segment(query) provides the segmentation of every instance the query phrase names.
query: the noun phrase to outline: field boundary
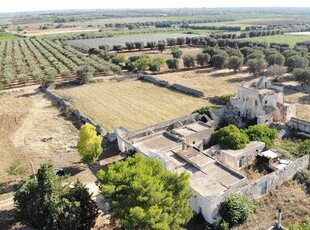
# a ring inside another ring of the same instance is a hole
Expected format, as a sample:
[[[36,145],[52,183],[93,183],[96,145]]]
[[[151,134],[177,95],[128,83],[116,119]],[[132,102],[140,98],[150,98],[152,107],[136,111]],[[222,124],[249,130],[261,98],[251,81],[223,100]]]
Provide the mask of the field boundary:
[[[115,140],[115,136],[114,132],[112,133],[108,132],[108,131],[98,124],[92,119],[83,114],[82,112],[75,108],[72,104],[55,93],[50,91],[49,89],[41,86],[40,89],[46,94],[47,98],[51,100],[54,104],[56,106],[60,108],[66,113],[67,113],[74,116],[77,120],[83,124],[88,123],[96,127],[96,130],[98,134],[106,138],[111,142]]]
[[[169,82],[164,80],[160,80],[153,76],[144,74],[142,78],[143,80],[163,87],[169,88],[176,91],[198,97],[205,97],[204,92],[179,84],[173,83],[175,84],[169,84]]]

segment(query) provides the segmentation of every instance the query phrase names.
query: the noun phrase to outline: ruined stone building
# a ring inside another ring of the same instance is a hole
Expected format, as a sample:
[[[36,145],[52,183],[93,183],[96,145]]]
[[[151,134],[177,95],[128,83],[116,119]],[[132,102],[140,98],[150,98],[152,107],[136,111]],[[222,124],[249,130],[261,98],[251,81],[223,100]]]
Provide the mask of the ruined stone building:
[[[283,87],[272,85],[270,81],[268,81],[266,77],[262,77],[257,83],[243,83],[238,89],[235,97],[232,98],[227,106],[226,114],[236,117],[245,118],[249,120],[254,120],[254,123],[261,124],[270,124],[273,122],[280,122],[284,123],[289,121],[292,117],[296,116],[296,107],[295,103],[284,102],[284,98]]]

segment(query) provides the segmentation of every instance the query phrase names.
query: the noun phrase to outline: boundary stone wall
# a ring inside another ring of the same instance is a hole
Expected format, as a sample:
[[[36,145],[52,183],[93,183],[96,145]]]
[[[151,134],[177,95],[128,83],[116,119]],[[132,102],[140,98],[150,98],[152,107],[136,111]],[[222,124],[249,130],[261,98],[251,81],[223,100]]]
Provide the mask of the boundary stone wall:
[[[298,130],[302,132],[304,132],[308,134],[310,134],[310,122],[303,120],[295,118],[291,118],[291,119],[287,125],[291,128]]]
[[[166,87],[183,93],[190,94],[197,97],[205,97],[204,92],[182,85],[178,84],[172,84],[172,85],[167,81],[157,79],[157,78],[150,75],[143,75],[143,80],[150,82],[157,85]]]
[[[81,112],[80,111],[75,109],[72,111],[71,110],[74,108],[70,103],[58,95],[43,87],[40,87],[41,90],[46,94],[48,98],[58,106],[62,108],[64,111],[71,111],[72,115],[79,120],[82,124],[88,123],[96,127],[96,131],[102,136],[103,136],[107,137],[110,141],[114,141],[112,140],[115,139],[115,135],[112,134],[107,132],[105,129],[90,118],[86,116]]]

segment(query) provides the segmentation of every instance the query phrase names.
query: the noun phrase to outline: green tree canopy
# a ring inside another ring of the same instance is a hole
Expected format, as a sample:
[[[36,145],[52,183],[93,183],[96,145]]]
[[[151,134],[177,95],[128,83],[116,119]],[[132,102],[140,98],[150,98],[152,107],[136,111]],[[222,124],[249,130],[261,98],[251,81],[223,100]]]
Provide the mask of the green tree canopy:
[[[183,65],[188,68],[193,67],[195,67],[195,57],[191,55],[185,55],[183,58]]]
[[[211,61],[214,67],[218,69],[222,69],[225,65],[228,58],[228,54],[225,52],[218,52],[218,53],[213,56],[212,55]]]
[[[147,70],[149,66],[149,62],[151,61],[149,57],[148,56],[144,56],[143,54],[143,56],[134,62],[134,64],[137,70],[142,71]]]
[[[104,196],[109,202],[111,206],[111,215],[113,219],[119,219],[123,227],[127,229],[151,229],[159,229],[163,230],[178,229],[189,221],[193,214],[189,204],[189,200],[192,195],[189,185],[189,175],[185,173],[177,174],[172,173],[166,170],[163,163],[153,158],[147,158],[137,153],[134,157],[130,157],[125,161],[120,161],[110,165],[107,172],[100,170],[97,175],[98,179],[102,185],[102,192]]]
[[[46,230],[44,229],[61,230],[70,229],[79,230],[90,229],[95,225],[95,221],[98,215],[98,209],[95,201],[92,200],[87,188],[79,182],[74,183],[74,188],[71,188],[67,185],[61,185],[61,178],[55,175],[53,166],[49,164],[45,164],[38,170],[37,179],[27,179],[15,194],[14,197],[16,219],[31,228]]]
[[[298,68],[294,70],[294,76],[297,81],[301,83],[310,84],[310,68]]]
[[[180,58],[181,57],[183,53],[178,46],[174,46],[176,47],[173,47],[171,53],[174,59],[175,58]]]
[[[221,215],[224,220],[224,221],[228,222],[230,226],[234,226],[242,223],[247,219],[255,212],[257,208],[256,206],[250,198],[246,196],[237,194],[230,194],[227,199],[227,200],[221,203],[220,212]]]
[[[235,72],[240,69],[243,63],[243,59],[239,57],[235,56],[232,56],[228,58],[227,64],[227,68],[229,69],[233,69],[234,71]]]
[[[253,125],[255,126],[251,126],[246,129],[245,128],[245,132],[248,136],[251,142],[252,141],[261,141],[265,143],[267,148],[269,149],[273,147],[274,147],[274,140],[278,137],[278,133],[276,129],[270,128],[266,125]]]
[[[255,59],[251,59],[247,62],[248,70],[249,72],[254,74],[255,75],[263,71],[267,66],[267,65],[266,61],[262,58],[253,58]]]
[[[151,61],[149,64],[149,70],[153,72],[153,73],[158,72],[160,71],[160,67],[161,67],[160,63],[155,61]]]
[[[86,124],[82,126],[79,136],[79,138],[77,146],[78,151],[81,155],[82,157],[82,161],[87,164],[91,164],[96,162],[101,154],[103,153],[103,150],[101,146],[102,141],[102,137],[98,136],[97,135],[96,128],[92,125],[88,123],[86,123]]]
[[[235,150],[245,148],[248,143],[250,142],[248,137],[246,133],[245,132],[234,125],[230,125],[225,127],[224,127],[219,130],[212,133],[211,138],[211,145],[218,144],[224,149],[231,149]]]
[[[176,70],[180,69],[179,68],[179,60],[175,58],[171,59],[166,60],[166,63],[169,69]]]
[[[211,58],[209,54],[207,53],[198,53],[196,56],[196,63],[201,66],[204,66],[209,63]]]
[[[80,84],[82,84],[90,82],[90,80],[93,78],[94,70],[95,72],[94,68],[93,68],[89,65],[85,65],[83,66],[82,66],[78,69],[76,73],[77,73],[77,79],[79,80]]]
[[[285,57],[281,54],[279,52],[275,52],[277,53],[274,53],[266,57],[266,58],[268,65],[269,66],[273,65],[277,65],[281,66],[284,65],[285,61]]]

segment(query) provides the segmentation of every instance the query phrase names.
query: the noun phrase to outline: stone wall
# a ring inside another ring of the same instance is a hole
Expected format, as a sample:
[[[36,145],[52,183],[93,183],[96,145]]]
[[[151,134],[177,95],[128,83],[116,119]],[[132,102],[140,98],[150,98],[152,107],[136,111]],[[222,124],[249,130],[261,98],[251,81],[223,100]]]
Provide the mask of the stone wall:
[[[73,116],[83,124],[88,123],[96,127],[97,132],[102,136],[106,136],[111,142],[113,138],[116,139],[115,135],[109,133],[102,127],[90,118],[86,116],[81,112],[78,110],[74,109],[74,107],[67,101],[58,95],[43,87],[40,87],[41,89],[54,104],[62,109],[66,112],[68,112],[72,113]]]
[[[189,88],[189,87],[178,84],[173,84],[171,87],[171,88],[181,92],[193,95],[199,97],[204,97],[204,93],[201,91],[195,89]]]
[[[238,193],[249,196],[254,199],[256,199],[278,186],[282,185],[283,183],[292,179],[293,179],[297,172],[307,168],[309,163],[309,155],[306,155],[296,160],[287,166],[281,169],[275,171],[269,174],[262,177],[256,181],[252,183],[245,186],[238,191]]]
[[[304,133],[310,134],[310,122],[295,118],[291,118],[291,119],[288,123],[287,125],[291,128],[297,130],[301,131],[302,132],[306,132]]]
[[[143,80],[150,82],[157,85],[166,87],[183,93],[190,94],[197,97],[203,97],[205,96],[203,92],[183,85],[177,84],[169,84],[169,82],[162,80],[157,79],[157,78],[150,75],[143,75]]]
[[[148,75],[144,75],[143,78],[144,80],[152,83],[155,84],[166,87],[170,87],[170,86],[169,82],[162,80],[160,80],[155,77]]]

